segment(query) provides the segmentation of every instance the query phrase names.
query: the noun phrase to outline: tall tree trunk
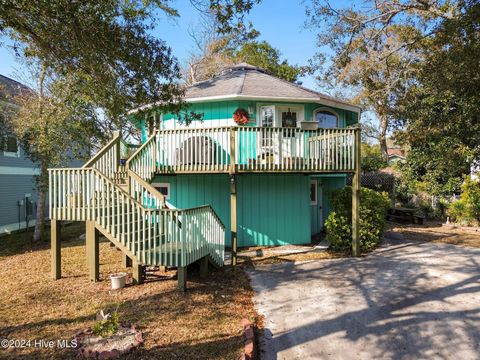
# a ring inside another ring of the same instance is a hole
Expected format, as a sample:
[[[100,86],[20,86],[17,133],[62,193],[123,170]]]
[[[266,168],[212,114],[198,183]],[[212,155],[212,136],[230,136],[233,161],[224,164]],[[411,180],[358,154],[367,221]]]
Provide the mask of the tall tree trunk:
[[[41,165],[40,173],[37,185],[38,195],[37,207],[36,216],[36,221],[33,239],[34,241],[38,241],[41,239],[44,227],[45,221],[45,217],[46,197],[48,189],[48,166],[46,162],[42,160]]]
[[[36,221],[33,239],[33,241],[38,241],[41,239],[44,227],[45,219],[45,214],[46,196],[48,189],[48,162],[45,156],[40,161],[40,173],[37,185],[38,197],[37,206]],[[47,71],[46,67],[43,63],[39,76],[38,83],[38,95],[41,101],[44,95],[44,83]],[[48,124],[44,124],[44,131],[47,132],[48,130]],[[41,102],[40,100],[39,113],[40,115],[42,112]]]
[[[389,123],[388,121],[388,117],[384,116],[380,118],[379,135],[379,141],[381,153],[382,156],[385,161],[388,161],[387,140],[387,132]]]

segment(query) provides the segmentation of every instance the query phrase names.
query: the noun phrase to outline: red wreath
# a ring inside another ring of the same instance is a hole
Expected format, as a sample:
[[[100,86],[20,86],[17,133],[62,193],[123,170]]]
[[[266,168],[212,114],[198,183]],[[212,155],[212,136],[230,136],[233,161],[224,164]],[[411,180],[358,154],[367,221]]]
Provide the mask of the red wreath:
[[[244,125],[248,123],[249,120],[247,111],[241,108],[238,108],[233,114],[233,119],[237,125]]]

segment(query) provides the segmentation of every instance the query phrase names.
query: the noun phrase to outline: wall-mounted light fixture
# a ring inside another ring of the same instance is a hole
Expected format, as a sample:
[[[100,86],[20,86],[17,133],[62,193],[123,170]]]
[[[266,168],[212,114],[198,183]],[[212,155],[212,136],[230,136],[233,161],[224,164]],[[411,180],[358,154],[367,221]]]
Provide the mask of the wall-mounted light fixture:
[[[253,115],[254,110],[253,105],[249,105],[247,109],[248,111],[248,113],[249,115]]]

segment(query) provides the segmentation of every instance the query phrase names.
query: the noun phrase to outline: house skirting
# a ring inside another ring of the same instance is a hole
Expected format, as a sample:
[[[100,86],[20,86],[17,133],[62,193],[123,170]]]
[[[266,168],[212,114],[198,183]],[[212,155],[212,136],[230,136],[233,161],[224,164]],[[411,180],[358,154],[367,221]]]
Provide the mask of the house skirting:
[[[22,230],[27,228],[27,223],[26,221],[22,221],[20,222],[2,225],[0,227],[0,236],[5,235],[7,235],[17,231]],[[28,222],[28,227],[34,227],[36,223],[36,219],[33,219]]]

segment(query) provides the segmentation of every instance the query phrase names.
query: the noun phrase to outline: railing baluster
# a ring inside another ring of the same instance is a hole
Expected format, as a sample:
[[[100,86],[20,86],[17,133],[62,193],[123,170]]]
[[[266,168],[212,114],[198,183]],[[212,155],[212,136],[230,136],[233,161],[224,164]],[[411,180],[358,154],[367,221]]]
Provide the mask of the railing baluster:
[[[167,171],[204,172],[226,171],[230,168],[231,150],[230,128],[161,130],[137,151],[128,168],[136,174],[128,176],[129,194],[125,194],[109,177],[117,179],[120,142],[111,145],[107,151],[101,150],[95,162],[89,167],[78,169],[49,169],[49,213],[52,218],[67,220],[94,220],[130,251],[142,262],[186,265],[209,252],[215,252],[218,262],[223,256],[224,228],[211,208],[203,207],[187,210],[160,209],[163,199],[150,189],[148,182],[155,173]],[[355,168],[355,129],[321,129],[310,131],[294,128],[273,128],[239,127],[234,131],[235,151],[236,155],[234,164],[239,171],[331,171],[350,171]]]

